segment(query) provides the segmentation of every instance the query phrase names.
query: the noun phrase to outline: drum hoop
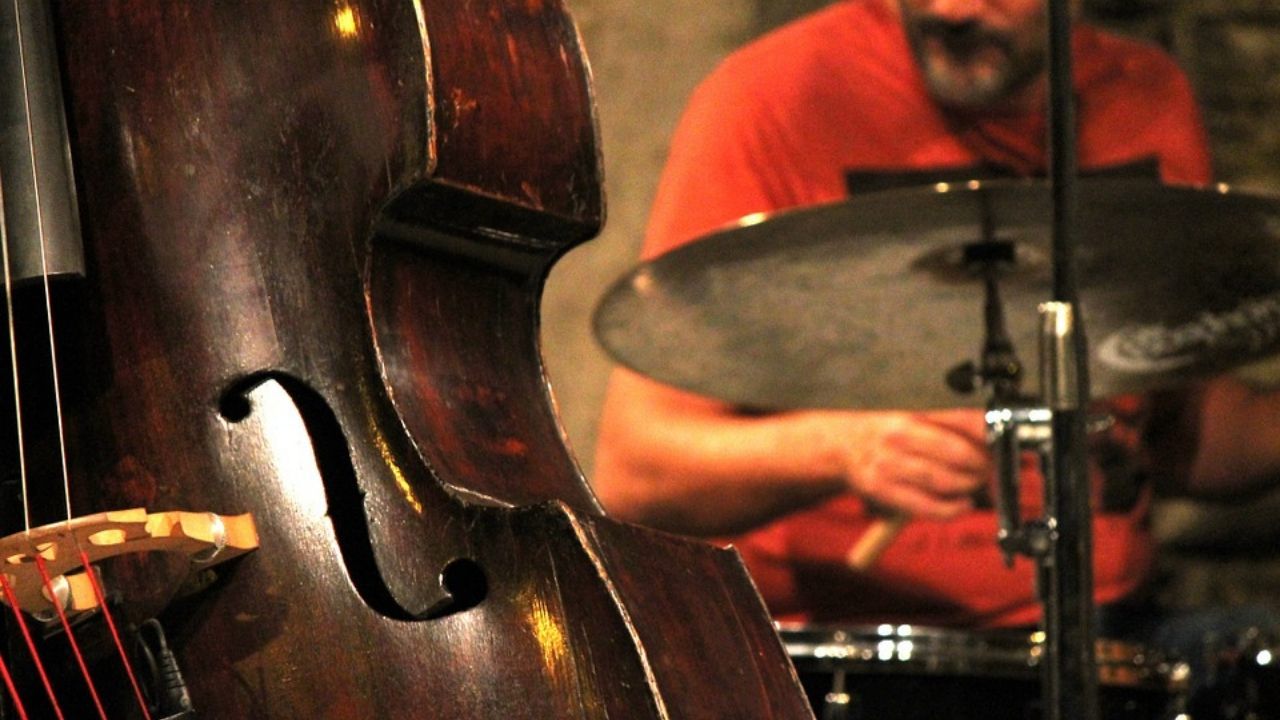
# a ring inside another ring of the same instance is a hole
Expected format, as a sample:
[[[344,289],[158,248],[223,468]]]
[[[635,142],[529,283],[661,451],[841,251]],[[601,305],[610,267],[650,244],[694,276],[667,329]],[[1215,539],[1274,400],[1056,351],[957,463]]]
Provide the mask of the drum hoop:
[[[1034,681],[1039,678],[1043,648],[1039,633],[1012,630],[966,631],[907,625],[849,626],[778,624],[778,633],[797,670],[830,672],[839,669],[862,674],[902,674],[1022,680]],[[1097,640],[1098,683],[1103,687],[1146,689],[1177,693],[1186,689],[1189,673],[1186,663],[1170,660],[1137,644],[1109,639]]]

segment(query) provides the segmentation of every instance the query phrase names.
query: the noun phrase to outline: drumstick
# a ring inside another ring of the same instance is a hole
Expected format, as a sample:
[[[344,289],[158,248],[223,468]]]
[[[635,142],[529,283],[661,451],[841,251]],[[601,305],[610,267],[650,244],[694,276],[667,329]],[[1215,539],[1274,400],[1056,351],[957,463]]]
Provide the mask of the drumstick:
[[[855,571],[867,571],[888,548],[905,525],[909,518],[905,513],[893,513],[874,521],[851,548],[847,556],[847,563]]]

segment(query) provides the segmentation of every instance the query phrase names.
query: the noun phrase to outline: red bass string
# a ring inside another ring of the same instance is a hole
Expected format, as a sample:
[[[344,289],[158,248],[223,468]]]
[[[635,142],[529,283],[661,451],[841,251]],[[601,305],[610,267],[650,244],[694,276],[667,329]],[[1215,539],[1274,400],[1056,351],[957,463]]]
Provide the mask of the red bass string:
[[[24,637],[25,643],[31,655],[33,663],[42,682],[56,716],[60,720],[65,720],[46,671],[19,605],[18,600],[6,576],[0,572],[0,584],[5,594],[9,606]]]
[[[0,657],[0,675],[13,700],[16,712],[21,720],[28,720],[28,716],[20,697],[7,664]]]
[[[151,716],[146,702],[111,613],[108,608],[104,593],[93,569],[89,558],[83,549],[80,549],[80,556],[84,570],[90,581],[98,604],[101,609],[129,680],[145,720],[151,720]]]
[[[107,716],[81,651],[73,633],[61,602],[56,601],[56,594],[43,559],[40,555],[36,553],[35,561],[48,596],[55,599],[52,603],[57,613],[71,648],[74,657],[81,671],[101,720],[107,720]]]

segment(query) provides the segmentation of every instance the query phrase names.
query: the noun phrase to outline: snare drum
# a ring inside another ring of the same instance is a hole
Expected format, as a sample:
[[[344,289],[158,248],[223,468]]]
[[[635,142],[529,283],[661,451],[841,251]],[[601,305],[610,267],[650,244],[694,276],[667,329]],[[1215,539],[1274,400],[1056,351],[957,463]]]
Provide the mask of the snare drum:
[[[996,719],[1029,720],[1041,717],[1039,670],[1043,651],[1040,634],[1006,631],[971,633],[903,625],[842,628],[782,625],[778,630],[820,720],[938,720]],[[1174,717],[1181,708],[1190,673],[1184,663],[1168,661],[1131,644],[1103,640],[1097,643],[1101,715],[1108,720],[1158,720]]]

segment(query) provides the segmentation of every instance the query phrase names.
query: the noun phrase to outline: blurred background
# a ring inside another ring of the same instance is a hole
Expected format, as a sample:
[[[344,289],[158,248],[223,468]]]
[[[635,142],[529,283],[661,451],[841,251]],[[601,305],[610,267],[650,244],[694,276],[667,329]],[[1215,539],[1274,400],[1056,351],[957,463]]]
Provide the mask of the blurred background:
[[[665,156],[669,137],[691,90],[724,56],[743,43],[799,15],[828,4],[828,0],[719,0],[709,3],[673,0],[569,0],[593,68],[605,167],[608,218],[601,236],[570,252],[551,272],[543,302],[543,353],[566,432],[586,476],[591,479],[597,420],[611,364],[590,335],[591,312],[609,284],[635,263],[648,210]],[[1177,57],[1195,84],[1210,135],[1219,179],[1248,190],[1280,193],[1280,4],[1273,0],[1083,0],[1087,18],[1118,31],[1157,43]],[[1156,529],[1166,545],[1164,594],[1173,605],[1258,602],[1280,606],[1280,493],[1230,507],[1166,501],[1155,516]],[[1267,364],[1247,371],[1261,383],[1280,377],[1280,371]]]

